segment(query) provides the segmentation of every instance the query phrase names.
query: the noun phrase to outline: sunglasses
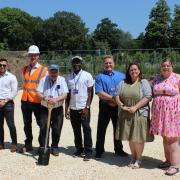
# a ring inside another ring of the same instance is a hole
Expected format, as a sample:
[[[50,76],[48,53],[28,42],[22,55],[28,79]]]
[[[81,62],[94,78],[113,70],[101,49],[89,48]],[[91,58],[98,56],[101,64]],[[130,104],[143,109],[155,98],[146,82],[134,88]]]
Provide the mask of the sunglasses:
[[[8,66],[4,64],[0,64],[0,67],[6,68],[4,67]]]

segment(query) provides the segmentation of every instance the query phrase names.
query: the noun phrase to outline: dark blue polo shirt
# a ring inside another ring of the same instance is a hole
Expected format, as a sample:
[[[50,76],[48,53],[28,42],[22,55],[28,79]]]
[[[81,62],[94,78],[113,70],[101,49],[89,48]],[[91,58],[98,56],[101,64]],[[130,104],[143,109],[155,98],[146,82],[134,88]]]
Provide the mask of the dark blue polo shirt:
[[[113,71],[110,75],[108,72],[105,71],[101,73],[96,76],[95,83],[95,92],[96,94],[103,91],[110,95],[114,96],[117,88],[121,80],[125,79],[125,74],[117,71]]]

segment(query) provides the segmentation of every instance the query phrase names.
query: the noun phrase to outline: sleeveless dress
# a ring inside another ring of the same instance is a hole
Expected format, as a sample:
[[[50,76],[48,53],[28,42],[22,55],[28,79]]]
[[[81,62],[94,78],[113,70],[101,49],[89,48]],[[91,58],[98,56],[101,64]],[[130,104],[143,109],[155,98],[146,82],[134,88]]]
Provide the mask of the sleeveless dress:
[[[150,123],[150,118],[148,117],[141,116],[138,110],[134,113],[133,114],[123,110],[120,108],[119,107],[118,116],[117,126],[116,133],[116,139],[124,140],[142,143],[145,142],[152,142],[153,140],[153,135],[150,135],[149,131]],[[137,82],[137,83],[132,86],[132,85],[125,83],[124,82],[124,87],[123,87],[121,96],[120,98],[124,105],[128,106],[132,106],[136,104],[136,103],[140,101],[140,82]]]
[[[163,79],[162,75],[157,75],[153,81],[153,91],[154,95],[152,107],[152,118],[150,132],[151,133],[155,135],[159,135],[169,137],[180,137],[180,85],[180,75],[175,73],[171,73],[171,74],[167,79]]]

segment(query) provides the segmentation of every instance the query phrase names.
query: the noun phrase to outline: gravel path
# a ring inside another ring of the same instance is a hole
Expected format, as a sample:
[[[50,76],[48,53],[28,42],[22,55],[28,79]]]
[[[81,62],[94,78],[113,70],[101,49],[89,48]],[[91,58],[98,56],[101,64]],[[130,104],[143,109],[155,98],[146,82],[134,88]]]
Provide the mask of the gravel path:
[[[44,180],[48,179],[59,180],[72,180],[70,179],[77,180],[117,180],[148,180],[146,179],[155,180],[170,180],[168,179],[179,180],[180,178],[180,173],[172,177],[165,176],[163,171],[156,168],[158,164],[162,162],[164,159],[163,155],[162,140],[160,137],[156,137],[155,141],[151,143],[146,144],[144,152],[142,168],[135,170],[128,168],[127,165],[130,160],[130,157],[126,158],[122,158],[118,157],[113,154],[113,141],[112,124],[110,124],[107,130],[106,139],[105,145],[106,153],[104,153],[103,159],[98,161],[93,158],[90,162],[85,162],[80,158],[73,158],[72,154],[75,150],[74,146],[72,129],[69,121],[64,118],[64,122],[60,141],[59,146],[60,146],[59,150],[60,152],[59,157],[55,157],[51,155],[50,160],[50,165],[44,167],[36,165],[37,160],[38,156],[37,156],[36,152],[38,145],[37,139],[39,130],[34,119],[33,124],[33,134],[34,136],[33,145],[36,149],[30,153],[28,153],[23,155],[18,153],[12,153],[9,151],[10,143],[9,131],[5,122],[5,143],[6,149],[1,151],[0,152],[0,180]],[[18,142],[18,147],[22,146],[25,138],[23,128],[23,123],[20,105],[21,92],[19,92],[15,100],[15,123],[17,128]],[[91,116],[92,114],[91,122],[93,141],[94,147],[96,139],[96,134],[98,111],[98,99],[96,95],[93,100],[92,109]],[[129,147],[127,142],[123,142],[124,146],[124,150],[130,153]]]

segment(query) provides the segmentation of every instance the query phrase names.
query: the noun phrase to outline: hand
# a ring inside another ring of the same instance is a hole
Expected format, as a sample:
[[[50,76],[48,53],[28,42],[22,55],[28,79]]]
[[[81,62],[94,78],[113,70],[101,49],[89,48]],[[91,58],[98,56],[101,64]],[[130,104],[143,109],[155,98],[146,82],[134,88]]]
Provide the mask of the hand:
[[[6,104],[5,101],[6,100],[0,100],[0,108],[1,108]]]
[[[116,107],[117,105],[116,101],[114,100],[116,99],[113,99],[109,101],[108,104],[109,106]]]
[[[54,98],[53,100],[53,98],[45,97],[44,100],[47,104],[51,105],[55,105],[57,102],[58,101]]]
[[[90,109],[85,107],[81,112],[81,118],[82,120],[88,118],[89,117]]]
[[[67,110],[65,112],[65,118],[68,120],[70,120],[70,112],[71,111]]]
[[[137,111],[137,107],[136,106],[132,106],[128,108],[128,112],[131,113],[135,113]]]
[[[125,106],[121,106],[121,109],[125,111],[128,111],[129,113],[129,108],[131,107]]]

